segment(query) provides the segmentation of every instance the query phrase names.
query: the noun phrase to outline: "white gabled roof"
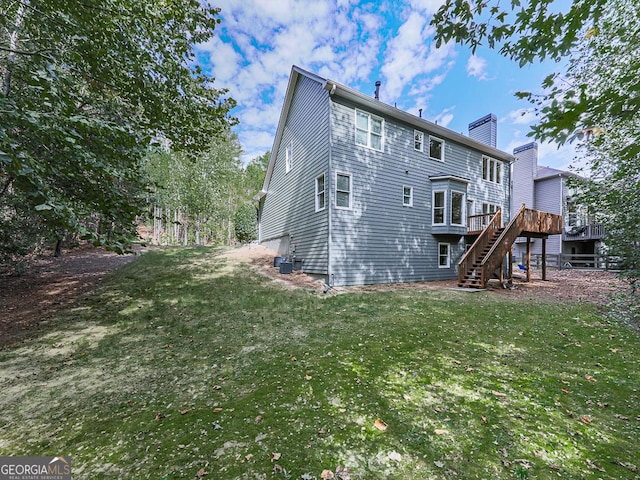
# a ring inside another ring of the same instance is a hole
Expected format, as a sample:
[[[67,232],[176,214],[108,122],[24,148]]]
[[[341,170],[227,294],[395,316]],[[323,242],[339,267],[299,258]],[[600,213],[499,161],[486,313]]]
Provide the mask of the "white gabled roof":
[[[445,140],[451,140],[479,151],[491,157],[502,161],[511,163],[515,160],[514,156],[464,135],[425,119],[403,111],[332,80],[323,78],[294,65],[292,68],[286,93],[278,125],[262,190],[256,196],[256,200],[261,199],[267,192],[277,155],[277,151],[285,126],[296,83],[300,76],[304,76],[321,84],[326,91],[332,96],[337,96],[351,101],[365,109],[400,120],[414,126],[415,128],[425,130],[436,135]]]

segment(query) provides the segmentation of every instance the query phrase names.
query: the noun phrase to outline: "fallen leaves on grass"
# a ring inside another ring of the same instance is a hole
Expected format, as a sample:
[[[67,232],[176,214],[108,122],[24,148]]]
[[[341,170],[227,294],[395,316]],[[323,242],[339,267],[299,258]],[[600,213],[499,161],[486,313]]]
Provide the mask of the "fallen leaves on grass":
[[[208,475],[208,471],[203,467],[204,468],[201,468],[197,471],[196,476],[197,478],[201,478],[207,475]]]
[[[326,480],[333,480],[335,477],[334,473],[330,470],[323,470],[321,474],[321,479]]]
[[[591,382],[597,382],[597,379],[592,376],[589,374],[585,374],[584,377],[587,380]]]
[[[443,429],[435,429],[435,434],[438,435],[445,435],[449,433],[447,430]]]
[[[282,455],[278,452],[273,452],[275,453],[271,453],[270,458],[270,459],[272,462],[276,461],[280,459]]]
[[[313,378],[312,376],[307,374],[308,375],[305,375],[304,379],[308,381],[312,379]]]
[[[213,408],[213,413],[221,413],[223,410],[223,408],[219,407]]]
[[[580,421],[587,425],[591,424],[591,419],[587,416],[581,416],[580,419]]]
[[[623,467],[632,472],[636,472],[640,469],[635,465],[627,462],[614,461],[614,463],[618,465]]]
[[[155,420],[157,421],[163,419],[167,417],[168,416],[159,412],[156,412],[155,416]]]
[[[376,419],[374,422],[374,427],[381,431],[385,431],[386,430],[388,426],[385,422],[380,419]]]
[[[187,414],[190,410],[188,409],[182,409],[181,411],[180,409],[180,414],[183,415]]]
[[[606,472],[604,468],[588,459],[587,458],[586,462],[588,466],[592,469],[596,470],[600,472]]]
[[[401,462],[402,460],[402,455],[395,451],[393,451],[389,453],[388,456],[389,459],[397,462]]]
[[[507,398],[507,394],[506,394],[502,392],[494,391],[490,392],[495,396],[499,398]]]

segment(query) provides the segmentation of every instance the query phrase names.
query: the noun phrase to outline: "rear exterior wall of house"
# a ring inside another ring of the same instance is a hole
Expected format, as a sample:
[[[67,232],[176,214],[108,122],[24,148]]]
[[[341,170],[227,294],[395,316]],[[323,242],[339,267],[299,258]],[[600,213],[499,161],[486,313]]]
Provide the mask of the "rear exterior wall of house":
[[[510,164],[499,161],[499,182],[483,179],[483,153],[444,138],[431,136],[429,131],[363,108],[338,98],[331,98],[331,132],[332,197],[330,243],[333,285],[349,285],[438,280],[456,278],[458,262],[465,251],[466,216],[485,212],[489,205],[502,208],[504,221],[509,217]],[[356,118],[363,122],[366,116],[377,125],[382,122],[381,148],[374,141],[372,145],[358,145],[365,137],[356,142]],[[338,179],[349,189],[339,194],[350,199],[341,206],[336,205]],[[431,157],[430,140],[442,146],[440,159]],[[416,134],[421,141],[416,144]]]

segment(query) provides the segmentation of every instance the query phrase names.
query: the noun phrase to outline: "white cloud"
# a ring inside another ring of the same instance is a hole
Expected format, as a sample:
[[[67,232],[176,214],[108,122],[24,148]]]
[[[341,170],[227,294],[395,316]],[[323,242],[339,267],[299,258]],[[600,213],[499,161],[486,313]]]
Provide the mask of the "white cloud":
[[[444,4],[444,0],[410,0],[410,6],[414,9],[418,9],[424,11],[427,15],[432,15]]]
[[[471,55],[468,60],[466,66],[467,75],[478,78],[478,80],[486,80],[488,79],[486,71],[487,67],[487,61],[481,57],[475,55]]]
[[[437,115],[434,119],[435,122],[442,126],[446,127],[450,124],[454,117],[454,115],[452,112],[455,107],[450,107],[445,109]]]
[[[392,102],[399,98],[405,88],[412,87],[417,82],[430,83],[427,75],[447,66],[448,62],[455,54],[454,44],[448,43],[437,49],[431,39],[434,30],[428,25],[428,19],[417,11],[413,11],[399,29],[396,36],[388,42],[385,57],[385,62],[381,69],[385,79],[385,90],[389,97],[387,101]]]
[[[537,117],[534,110],[531,108],[523,108],[511,111],[510,111],[505,119],[500,121],[509,121],[514,124],[519,125],[532,125],[537,121]]]

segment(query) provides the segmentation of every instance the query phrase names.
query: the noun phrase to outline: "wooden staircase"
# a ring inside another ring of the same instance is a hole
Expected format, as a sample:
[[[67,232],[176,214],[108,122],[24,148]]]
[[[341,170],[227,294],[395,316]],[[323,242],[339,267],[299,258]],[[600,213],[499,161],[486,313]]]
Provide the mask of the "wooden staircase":
[[[538,236],[545,236],[551,234],[558,234],[562,232],[562,216],[529,209],[523,204],[516,214],[506,226],[502,226],[501,210],[498,210],[486,227],[460,261],[458,265],[458,283],[459,287],[478,288],[485,288],[492,275],[501,265],[516,239],[524,234]]]

